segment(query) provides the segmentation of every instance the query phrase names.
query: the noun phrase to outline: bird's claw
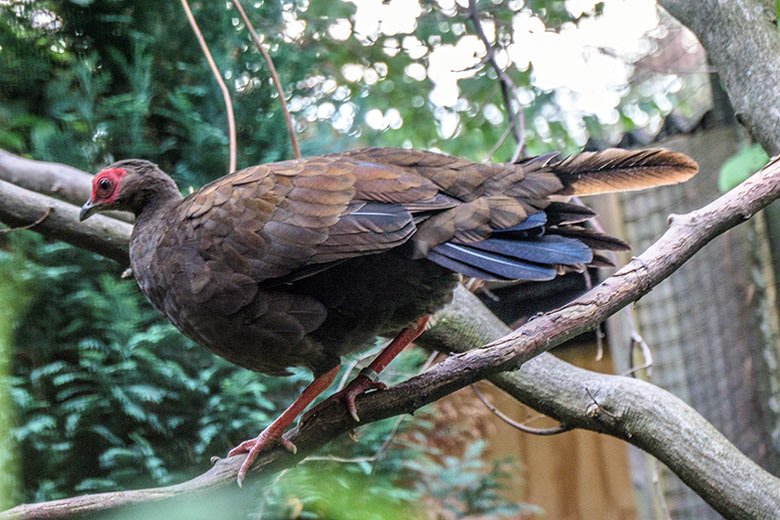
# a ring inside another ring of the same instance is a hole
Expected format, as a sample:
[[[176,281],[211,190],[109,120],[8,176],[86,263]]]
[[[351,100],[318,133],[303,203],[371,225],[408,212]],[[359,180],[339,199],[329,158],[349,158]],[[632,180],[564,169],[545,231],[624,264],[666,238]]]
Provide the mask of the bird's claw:
[[[246,440],[228,452],[228,457],[245,453],[248,455],[242,463],[237,476],[237,484],[241,488],[246,475],[252,464],[263,450],[272,447],[277,440],[282,446],[293,454],[297,454],[297,447],[293,442],[281,436],[277,437],[268,433],[268,430],[264,430],[259,436],[253,439]]]
[[[297,454],[297,446],[291,441],[283,437],[280,440],[282,445],[289,451],[294,454]]]
[[[373,381],[369,378],[361,374],[354,379],[343,389],[335,393],[303,414],[298,422],[299,428],[307,422],[307,421],[327,407],[335,400],[343,400],[346,405],[348,411],[355,422],[360,422],[355,402],[356,397],[369,390],[383,390],[387,388],[384,383]]]
[[[374,381],[363,375],[359,375],[344,389],[344,393],[343,397],[346,403],[349,413],[356,422],[360,422],[355,402],[356,397],[364,393],[369,390],[384,390],[388,387],[382,382]]]

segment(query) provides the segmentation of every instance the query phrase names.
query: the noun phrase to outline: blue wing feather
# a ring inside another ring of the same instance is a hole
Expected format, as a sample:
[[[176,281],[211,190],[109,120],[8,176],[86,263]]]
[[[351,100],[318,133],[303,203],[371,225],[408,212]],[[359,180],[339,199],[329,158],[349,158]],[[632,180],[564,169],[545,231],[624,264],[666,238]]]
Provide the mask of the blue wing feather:
[[[507,278],[485,271],[440,254],[433,250],[428,253],[426,258],[446,268],[464,275],[471,277],[489,281],[504,281],[508,280]]]
[[[524,240],[513,240],[494,238],[470,244],[470,247],[540,264],[560,264],[565,265],[588,264],[593,258],[592,250],[585,244],[575,239],[552,235],[547,235],[536,238]]]
[[[543,211],[530,215],[520,223],[512,227],[495,230],[496,233],[507,232],[512,232],[529,230],[535,228],[544,226],[547,221],[547,214]]]
[[[556,268],[542,266],[508,257],[472,248],[473,243],[469,245],[446,243],[433,248],[434,252],[459,262],[505,279],[522,280],[535,280],[540,281],[553,279],[556,275]]]

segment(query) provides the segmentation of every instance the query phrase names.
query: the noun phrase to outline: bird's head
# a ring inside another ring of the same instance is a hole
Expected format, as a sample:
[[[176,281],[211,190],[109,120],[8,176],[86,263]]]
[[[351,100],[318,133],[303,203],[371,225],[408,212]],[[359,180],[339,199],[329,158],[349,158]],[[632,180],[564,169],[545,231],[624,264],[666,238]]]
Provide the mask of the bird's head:
[[[159,202],[171,197],[180,198],[178,189],[172,179],[158,168],[154,163],[145,160],[129,159],[114,163],[102,170],[93,177],[91,195],[80,211],[79,220],[82,221],[96,213],[110,210],[129,211],[138,216],[145,207],[154,202]]]

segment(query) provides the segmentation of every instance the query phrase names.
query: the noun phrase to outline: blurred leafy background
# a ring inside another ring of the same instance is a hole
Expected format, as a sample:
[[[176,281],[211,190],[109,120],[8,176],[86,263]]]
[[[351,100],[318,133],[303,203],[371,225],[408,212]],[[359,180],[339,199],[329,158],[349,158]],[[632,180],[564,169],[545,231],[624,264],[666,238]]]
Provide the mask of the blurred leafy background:
[[[133,282],[119,279],[123,266],[27,231],[0,235],[0,339],[2,388],[0,406],[0,507],[93,492],[173,483],[203,472],[211,457],[254,435],[310,380],[307,373],[280,380],[238,369],[181,336],[142,297]],[[160,164],[185,191],[226,173],[227,155],[224,106],[178,2],[146,0],[66,0],[27,2],[0,0],[0,148],[35,159],[62,162],[91,172],[119,158],[142,157]],[[265,36],[290,103],[305,155],[337,151],[360,145],[404,146],[436,149],[475,159],[509,160],[516,144],[504,136],[508,121],[495,74],[473,50],[476,41],[461,2],[398,1],[386,3],[261,0],[245,5],[256,27]],[[507,516],[529,506],[510,504],[499,490],[519,477],[507,474],[502,461],[484,461],[482,442],[466,435],[462,442],[443,450],[436,436],[459,437],[469,425],[450,424],[448,432],[425,413],[403,421],[397,434],[376,460],[344,463],[333,459],[307,463],[229,503],[237,518],[262,512],[266,517],[369,518],[363,505],[370,502],[375,518]],[[671,85],[654,77],[628,86],[617,81],[611,106],[597,113],[570,109],[576,92],[544,86],[533,61],[510,68],[512,53],[500,53],[524,102],[528,154],[579,149],[588,138],[608,139],[641,127],[656,131],[673,106],[685,107],[690,82]],[[265,67],[229,2],[199,2],[191,4],[217,63],[233,94],[238,133],[239,167],[291,157],[283,119]],[[505,49],[529,44],[515,40],[519,23],[556,35],[603,17],[606,2],[586,2],[497,0],[479,3],[492,38]],[[372,458],[396,428],[394,419],[361,430],[358,445],[343,439],[331,444],[321,456]],[[391,9],[411,16],[412,23],[393,27],[388,16],[373,25],[365,20],[366,9]],[[412,350],[392,366],[397,378],[415,372],[426,355]],[[651,54],[655,40],[650,36],[640,53]],[[443,59],[450,71],[436,75]]]

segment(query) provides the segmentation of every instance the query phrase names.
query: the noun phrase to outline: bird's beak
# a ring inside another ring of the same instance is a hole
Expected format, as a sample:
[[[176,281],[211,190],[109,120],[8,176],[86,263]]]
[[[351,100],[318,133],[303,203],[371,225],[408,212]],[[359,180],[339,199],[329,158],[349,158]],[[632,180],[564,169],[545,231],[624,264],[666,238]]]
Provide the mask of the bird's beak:
[[[79,215],[79,222],[83,221],[93,214],[99,209],[98,205],[94,204],[90,197],[84,204],[81,208]]]

